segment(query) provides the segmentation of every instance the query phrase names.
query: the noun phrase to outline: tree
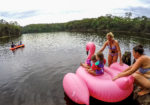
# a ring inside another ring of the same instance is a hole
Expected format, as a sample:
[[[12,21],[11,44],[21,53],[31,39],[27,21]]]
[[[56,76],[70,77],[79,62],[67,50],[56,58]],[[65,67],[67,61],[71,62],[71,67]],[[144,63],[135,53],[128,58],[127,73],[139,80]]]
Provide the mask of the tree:
[[[130,12],[126,12],[125,15],[125,17],[130,19],[132,15],[132,13]]]

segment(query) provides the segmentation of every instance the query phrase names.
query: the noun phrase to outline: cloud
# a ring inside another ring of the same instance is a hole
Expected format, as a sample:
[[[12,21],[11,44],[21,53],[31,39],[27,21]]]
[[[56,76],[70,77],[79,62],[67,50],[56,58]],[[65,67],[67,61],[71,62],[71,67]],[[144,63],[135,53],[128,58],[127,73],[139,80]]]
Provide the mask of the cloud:
[[[148,11],[149,13],[150,1],[148,0],[3,0],[2,4],[0,7],[0,18],[1,18],[7,21],[16,21],[21,25],[33,24],[38,23],[55,23],[64,22],[86,18],[94,18],[108,14],[110,14],[120,16],[125,16],[125,12],[131,12],[137,16],[146,15],[144,16],[149,16]]]
[[[7,11],[3,12],[0,12],[0,16],[3,18],[7,18],[16,19],[23,19],[31,17],[36,16],[38,15],[38,11],[34,10],[29,10],[31,11],[17,12],[11,12]]]
[[[137,0],[140,2],[145,4],[150,5],[150,0]]]
[[[130,12],[134,15],[133,16],[137,17],[138,16],[145,16],[150,17],[150,13],[149,15],[150,11],[150,6],[149,8],[143,7],[128,7],[130,8],[122,9],[127,12]]]

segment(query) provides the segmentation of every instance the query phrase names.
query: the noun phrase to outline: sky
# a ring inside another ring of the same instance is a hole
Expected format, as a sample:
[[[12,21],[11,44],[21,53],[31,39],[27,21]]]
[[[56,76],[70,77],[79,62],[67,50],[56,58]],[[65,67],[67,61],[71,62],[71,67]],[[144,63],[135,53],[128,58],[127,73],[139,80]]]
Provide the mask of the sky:
[[[19,25],[23,26],[31,24],[50,23],[62,23],[74,20],[80,20],[86,18],[96,18],[101,16],[105,16],[107,14],[111,14],[114,16],[125,16],[126,11],[127,12],[131,12],[133,17],[141,16],[145,16],[150,17],[150,0],[0,0],[1,4],[0,9],[0,19],[3,19],[9,22],[12,21],[16,21],[20,24]]]

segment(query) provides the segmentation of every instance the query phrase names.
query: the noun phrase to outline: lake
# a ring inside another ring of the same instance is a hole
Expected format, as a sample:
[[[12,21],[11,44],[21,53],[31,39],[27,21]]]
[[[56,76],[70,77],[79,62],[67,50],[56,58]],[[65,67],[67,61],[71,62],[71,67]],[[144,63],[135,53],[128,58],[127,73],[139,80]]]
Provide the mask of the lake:
[[[53,32],[51,33],[44,33],[24,34],[18,37],[0,38],[0,105],[77,105],[68,98],[65,94],[62,86],[62,82],[64,75],[70,72],[75,73],[78,67],[80,66],[80,62],[84,62],[87,56],[86,54],[85,47],[86,43],[91,41],[96,44],[96,53],[101,48],[103,44],[106,40],[105,33],[87,33],[65,32]],[[131,51],[134,46],[140,43],[140,44],[144,45],[145,53],[150,56],[150,35],[122,34],[115,33],[115,39],[119,41],[122,54],[126,51]],[[130,103],[137,105],[136,101],[132,99],[132,95],[124,101],[117,103],[105,103],[97,100],[91,97],[90,100],[90,105],[97,105],[101,104],[106,105],[104,104],[111,105],[126,105]],[[16,45],[20,41],[25,44],[25,48],[20,48],[14,51],[9,50],[12,40]],[[106,59],[107,59],[108,49],[107,47],[103,52]]]

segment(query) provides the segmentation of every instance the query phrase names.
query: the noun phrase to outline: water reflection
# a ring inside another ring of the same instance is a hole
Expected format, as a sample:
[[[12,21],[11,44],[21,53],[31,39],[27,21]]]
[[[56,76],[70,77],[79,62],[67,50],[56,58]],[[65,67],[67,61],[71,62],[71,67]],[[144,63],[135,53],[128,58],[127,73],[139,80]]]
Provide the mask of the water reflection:
[[[98,100],[92,97],[90,97],[90,105],[132,105],[130,104],[135,105],[140,105],[137,101],[132,99],[133,98],[133,94],[131,94],[128,98],[120,102],[114,103],[109,103]],[[74,102],[64,93],[64,100],[66,101],[66,105],[78,105]]]
[[[78,105],[74,102],[64,93],[64,100],[66,101],[66,105]]]
[[[25,34],[19,37],[6,38],[0,39],[0,101],[0,105],[77,105],[69,99],[64,93],[62,85],[62,81],[65,74],[71,72],[75,73],[80,64],[80,62],[84,62],[85,58],[87,57],[85,51],[85,46],[87,42],[92,41],[96,44],[96,51],[98,51],[106,40],[106,33],[81,33],[71,32],[73,33],[65,32],[55,32],[53,33],[49,33],[29,34]],[[150,48],[149,36],[131,35],[115,33],[115,39],[119,41],[122,53],[126,51],[132,51],[133,46],[140,43],[143,44],[146,52],[149,56]],[[21,41],[25,46],[24,48],[20,48],[14,51],[9,50],[12,40],[15,44]],[[93,98],[90,98],[90,105],[107,104],[105,105],[112,104],[102,102]],[[135,103],[131,95],[129,98],[120,103],[114,103],[120,105],[126,103]],[[106,59],[107,57],[108,51],[107,49],[103,51]]]

